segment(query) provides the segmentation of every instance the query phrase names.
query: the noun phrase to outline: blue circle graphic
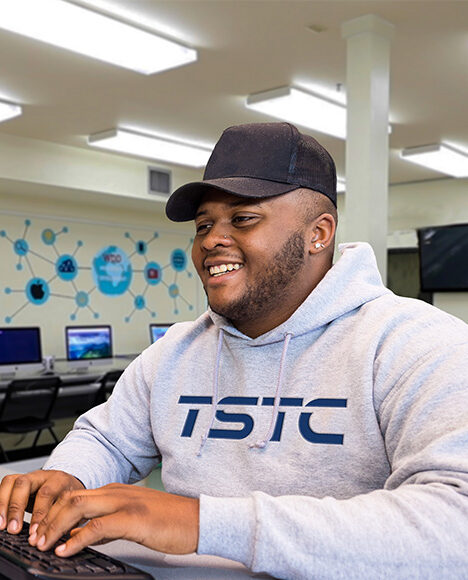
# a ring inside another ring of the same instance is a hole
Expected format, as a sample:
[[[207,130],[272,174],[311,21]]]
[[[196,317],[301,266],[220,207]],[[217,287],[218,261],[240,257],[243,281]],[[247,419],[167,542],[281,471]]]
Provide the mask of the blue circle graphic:
[[[171,255],[170,261],[173,268],[175,270],[178,272],[182,272],[186,267],[187,263],[187,259],[186,252],[181,249],[174,249]]]
[[[55,242],[56,238],[56,234],[49,228],[42,230],[41,236],[43,243],[47,245],[53,245]]]
[[[145,308],[145,300],[143,296],[141,295],[137,295],[136,297],[135,295],[134,304],[136,309],[141,310]]]
[[[93,279],[100,292],[108,296],[117,296],[126,292],[131,284],[132,276],[132,266],[126,253],[120,248],[116,246],[107,246],[98,252],[93,259],[92,268]]]
[[[178,295],[179,297],[179,288],[177,284],[171,284],[169,287],[169,294],[171,298],[176,298]]]
[[[55,267],[56,267],[56,272],[59,278],[65,281],[71,281],[77,276],[78,272],[78,265],[74,257],[68,254],[63,254],[57,259]]]
[[[29,246],[26,240],[21,238],[22,239],[17,239],[14,243],[14,250],[16,254],[20,256],[24,256],[28,253],[29,249]]]
[[[27,297],[31,303],[37,305],[41,305],[45,303],[48,299],[50,294],[50,289],[48,283],[43,278],[37,277],[39,278],[33,278],[27,283],[25,291]]]
[[[147,245],[145,241],[139,240],[138,242],[137,240],[135,247],[136,247],[136,251],[139,255],[143,255],[146,254],[147,250]]]
[[[159,284],[162,280],[162,268],[157,262],[151,261],[145,264],[144,275],[146,282],[150,285],[155,285]]]
[[[76,305],[80,308],[83,308],[87,306],[89,302],[89,296],[87,292],[83,291],[79,291],[75,296],[75,301]]]

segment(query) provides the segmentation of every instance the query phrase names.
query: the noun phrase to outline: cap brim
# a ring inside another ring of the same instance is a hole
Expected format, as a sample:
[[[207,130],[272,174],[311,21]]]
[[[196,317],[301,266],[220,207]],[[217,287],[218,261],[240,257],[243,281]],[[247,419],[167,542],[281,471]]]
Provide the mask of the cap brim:
[[[229,177],[189,183],[182,186],[172,193],[166,204],[166,216],[173,221],[178,222],[189,221],[194,219],[202,197],[206,193],[210,190],[215,189],[243,197],[254,198],[260,198],[271,197],[292,191],[301,187],[301,185],[278,182],[256,178],[244,177]]]

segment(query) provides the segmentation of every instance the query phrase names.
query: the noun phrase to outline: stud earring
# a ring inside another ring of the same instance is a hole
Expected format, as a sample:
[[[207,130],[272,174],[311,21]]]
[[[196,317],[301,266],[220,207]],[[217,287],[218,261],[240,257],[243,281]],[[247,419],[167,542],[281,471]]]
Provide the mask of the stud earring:
[[[318,241],[315,245],[315,247],[316,249],[323,248],[325,247],[323,243],[319,243]]]

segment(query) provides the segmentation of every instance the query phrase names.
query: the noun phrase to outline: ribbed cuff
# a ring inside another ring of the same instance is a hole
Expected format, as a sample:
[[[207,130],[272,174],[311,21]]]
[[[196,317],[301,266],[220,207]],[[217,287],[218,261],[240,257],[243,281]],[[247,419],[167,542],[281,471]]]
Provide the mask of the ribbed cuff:
[[[200,495],[200,522],[198,554],[214,555],[241,562],[249,568],[252,564],[254,553],[254,544],[256,520],[254,502],[253,498],[222,498]]]

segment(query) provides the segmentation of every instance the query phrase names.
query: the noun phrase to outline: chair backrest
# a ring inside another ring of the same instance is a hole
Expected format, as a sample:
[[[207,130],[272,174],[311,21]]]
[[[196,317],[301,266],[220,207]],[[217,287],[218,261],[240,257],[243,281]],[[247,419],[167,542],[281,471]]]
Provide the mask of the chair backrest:
[[[112,391],[116,383],[119,379],[123,372],[123,370],[113,370],[106,372],[100,380],[100,386],[96,394],[95,404],[100,404],[106,401],[107,397]]]
[[[3,400],[0,406],[0,422],[8,420],[19,419],[26,417],[32,417],[43,420],[48,420],[52,412],[58,393],[60,387],[62,383],[59,377],[51,376],[25,379],[14,379],[9,383]]]

